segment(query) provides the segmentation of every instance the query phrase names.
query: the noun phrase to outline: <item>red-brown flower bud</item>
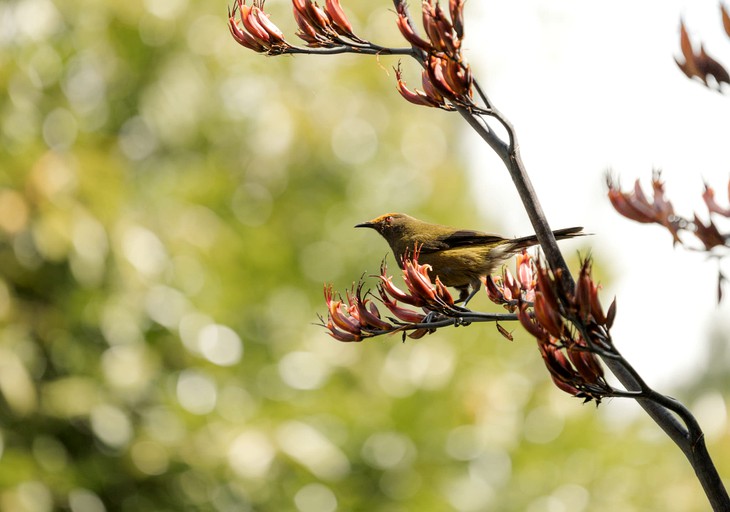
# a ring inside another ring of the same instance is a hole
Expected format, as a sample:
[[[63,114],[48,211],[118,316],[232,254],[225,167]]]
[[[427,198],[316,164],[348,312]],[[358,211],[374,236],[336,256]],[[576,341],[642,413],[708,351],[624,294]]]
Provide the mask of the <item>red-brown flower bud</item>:
[[[325,9],[338,33],[349,36],[353,36],[353,28],[341,7],[339,0],[326,0]]]
[[[269,40],[273,42],[285,42],[284,36],[280,29],[275,24],[270,21],[269,16],[264,13],[261,9],[254,5],[251,10],[251,14],[256,20],[259,26],[262,27],[269,37]]]
[[[297,36],[311,46],[319,44],[320,40],[317,31],[307,19],[307,18],[295,9],[294,12],[294,17],[299,29]]]
[[[377,306],[372,301],[362,298],[362,290],[363,284],[361,281],[357,288],[355,296],[355,303],[359,320],[362,327],[366,328],[386,331],[390,330],[394,327],[387,322],[381,319]]]
[[[534,311],[536,319],[543,328],[552,336],[559,339],[563,334],[563,322],[559,312],[551,307],[546,300],[544,294],[538,290],[535,295]]]
[[[500,304],[506,300],[501,288],[496,284],[492,275],[488,275],[483,281],[484,282],[488,297],[491,301],[495,303]]]
[[[720,233],[716,225],[710,220],[706,226],[695,213],[694,219],[695,231],[695,236],[705,245],[705,249],[708,251],[714,247],[718,246],[722,246],[728,243],[726,236]]]
[[[413,296],[421,298],[425,304],[432,303],[436,296],[434,288],[428,276],[427,271],[431,269],[431,265],[418,265],[415,260],[404,259],[403,264],[403,274],[406,285]]]
[[[618,213],[632,220],[642,223],[649,223],[656,222],[654,212],[650,209],[648,205],[637,201],[631,200],[630,195],[623,193],[617,189],[610,188],[608,194],[609,200]]]
[[[527,310],[527,305],[523,303],[517,312],[518,319],[525,329],[534,337],[538,339],[538,341],[543,340],[547,340],[548,334],[541,325],[532,318]]]
[[[445,285],[441,281],[438,275],[435,280],[436,294],[438,298],[444,303],[449,306],[454,306],[454,301],[453,297]]]
[[[613,325],[615,319],[616,313],[616,298],[614,298],[614,299],[609,307],[608,311],[606,315],[606,328],[611,329]]]
[[[403,291],[392,283],[392,276],[387,276],[387,266],[384,261],[381,265],[381,273],[377,277],[380,281],[378,288],[382,295],[384,293],[401,302],[418,307],[425,305],[423,299],[419,297],[411,295]]]
[[[248,33],[240,28],[234,16],[230,15],[229,18],[229,30],[236,41],[243,46],[257,52],[266,52],[266,47],[260,43]]]
[[[360,334],[360,324],[358,319],[350,315],[342,300],[334,300],[331,286],[325,288],[325,298],[328,308],[329,316],[333,323],[339,328],[353,334]]]
[[[378,290],[383,304],[400,320],[407,323],[418,323],[422,322],[426,315],[410,309],[399,306],[396,300],[387,295],[383,289],[379,286]]]
[[[433,48],[430,43],[418,36],[414,27],[406,11],[405,4],[403,3],[397,5],[397,25],[404,38],[413,46],[428,52],[432,50]]]
[[[358,342],[362,340],[362,339],[359,335],[337,329],[332,323],[332,321],[328,321],[326,327],[330,336],[331,336],[339,341],[346,342]]]
[[[705,190],[702,197],[710,213],[715,213],[726,217],[730,217],[730,207],[726,208],[721,207],[716,201],[714,191],[709,185],[705,184]],[[730,197],[730,182],[729,180],[728,194]]]
[[[453,110],[453,107],[445,103],[444,98],[433,86],[427,76],[422,78],[422,82],[424,85],[424,92],[417,89],[411,90],[406,86],[402,78],[400,63],[395,69],[396,78],[397,82],[396,87],[400,94],[408,101],[416,105],[440,108],[447,110]]]
[[[580,376],[586,383],[593,384],[599,383],[603,378],[603,369],[596,359],[595,355],[587,350],[583,341],[583,345],[576,344],[568,349],[568,356],[573,365]]]
[[[450,10],[450,14],[454,30],[458,38],[462,40],[464,33],[464,18],[463,16],[464,0],[450,0],[449,3]]]

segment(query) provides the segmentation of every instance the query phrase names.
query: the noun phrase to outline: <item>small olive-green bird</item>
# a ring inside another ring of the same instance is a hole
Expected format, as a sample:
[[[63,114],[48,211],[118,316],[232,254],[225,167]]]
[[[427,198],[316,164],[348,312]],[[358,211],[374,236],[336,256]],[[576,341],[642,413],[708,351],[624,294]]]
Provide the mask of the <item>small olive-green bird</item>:
[[[425,222],[402,213],[389,213],[355,226],[375,229],[389,244],[401,269],[403,257],[412,254],[417,245],[420,249],[418,263],[432,266],[431,277],[438,276],[444,285],[456,288],[460,293],[458,301],[466,305],[481,287],[481,278],[489,274],[501,263],[522,249],[538,244],[537,236],[533,235],[512,239],[478,231],[461,229]],[[583,235],[581,226],[553,231],[556,239],[566,239]]]

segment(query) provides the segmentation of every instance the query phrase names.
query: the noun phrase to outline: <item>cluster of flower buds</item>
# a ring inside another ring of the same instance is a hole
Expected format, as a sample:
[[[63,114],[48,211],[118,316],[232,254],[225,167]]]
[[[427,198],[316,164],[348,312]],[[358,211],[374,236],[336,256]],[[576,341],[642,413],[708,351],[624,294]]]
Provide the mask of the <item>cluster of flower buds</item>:
[[[727,256],[727,250],[730,246],[730,232],[722,232],[715,221],[719,218],[730,219],[730,206],[724,207],[717,202],[713,188],[706,184],[702,197],[708,211],[709,218],[705,222],[695,213],[691,219],[676,215],[671,204],[664,196],[664,184],[660,179],[659,174],[655,173],[652,179],[654,194],[653,200],[649,200],[643,192],[637,180],[633,191],[624,192],[609,179],[609,198],[615,209],[625,217],[643,223],[657,223],[667,228],[673,237],[674,244],[678,243],[691,250],[704,251],[716,257]],[[718,302],[722,300],[722,287],[727,278],[720,269],[718,273],[717,296]],[[684,232],[691,235],[704,246],[699,248],[696,243],[687,242],[687,237],[680,237]],[[728,187],[728,200],[730,204],[730,181]]]
[[[343,301],[341,296],[336,297],[330,284],[324,286],[324,295],[328,310],[327,322],[322,324],[328,329],[330,335],[339,341],[350,342],[358,342],[365,338],[392,331],[394,326],[381,318],[380,313],[374,302],[362,294],[363,283],[361,281],[353,292],[346,292],[346,301]]]
[[[418,105],[439,108],[449,111],[455,110],[454,106],[445,100],[446,99],[434,86],[430,79],[426,70],[422,71],[422,90],[416,89],[409,89],[402,78],[402,72],[400,62],[395,69],[397,84],[397,89],[403,98],[412,103]]]
[[[381,264],[381,271],[378,277],[380,281],[378,287],[381,292],[385,292],[392,297],[414,306],[423,307],[431,311],[447,314],[456,311],[453,297],[438,276],[432,282],[429,272],[433,269],[429,264],[418,264],[419,249],[417,246],[412,256],[405,256],[401,263],[403,278],[409,293],[404,293],[392,284],[392,278],[387,275],[387,266],[384,260]]]
[[[363,284],[362,279],[352,292],[346,292],[346,301],[340,297],[336,298],[330,286],[325,286],[325,298],[328,309],[328,321],[322,323],[328,330],[330,335],[340,341],[360,341],[366,338],[389,333],[412,331],[408,336],[417,339],[436,330],[428,325],[429,315],[440,314],[448,317],[457,315],[464,311],[455,305],[453,297],[437,276],[433,281],[428,274],[431,266],[418,264],[418,251],[410,258],[404,258],[402,262],[402,274],[407,290],[400,289],[392,281],[392,276],[388,275],[387,265],[383,261],[380,271],[377,288],[380,300],[392,316],[384,319],[375,303],[369,298],[370,292],[362,293]]]
[[[618,213],[632,220],[642,223],[654,223],[664,226],[672,235],[675,244],[681,242],[678,233],[682,226],[681,218],[676,215],[672,203],[665,198],[663,181],[661,181],[659,172],[655,172],[652,178],[653,199],[649,199],[643,191],[637,178],[633,191],[625,192],[621,191],[618,183],[614,182],[611,176],[607,176],[608,196],[611,203]]]
[[[719,91],[722,83],[730,84],[730,75],[726,69],[718,62],[707,54],[702,43],[700,44],[698,52],[694,50],[690,41],[684,22],[680,24],[680,46],[685,62],[681,62],[675,58],[675,61],[684,74],[690,79],[696,77],[707,87],[712,87],[712,83],[708,81],[708,77],[713,77],[716,89]],[[726,33],[730,38],[730,17],[725,7],[721,4],[721,10],[723,25]]]
[[[307,46],[315,48],[320,47],[332,47],[341,45],[343,42],[341,38],[343,36],[354,42],[365,42],[354,34],[352,26],[341,7],[338,0],[327,0],[323,8],[310,0],[293,0],[294,17],[299,28],[297,35],[306,42]]]
[[[422,16],[425,38],[420,37],[408,13],[405,0],[396,0],[397,25],[405,39],[410,43],[411,47],[404,49],[385,48],[366,41],[354,34],[353,29],[338,0],[325,0],[324,7],[311,0],[292,0],[294,17],[298,27],[297,36],[304,41],[309,49],[292,45],[264,11],[265,0],[252,0],[252,5],[247,5],[245,0],[234,0],[233,8],[229,10],[229,29],[234,39],[244,47],[259,53],[274,55],[290,53],[339,53],[343,51],[373,54],[401,53],[416,57],[422,65],[422,90],[411,90],[406,87],[400,68],[396,69],[397,89],[405,99],[415,104],[452,110],[459,106],[477,109],[472,100],[473,78],[469,67],[462,55],[461,50],[464,27],[463,10],[465,0],[449,0],[448,15],[437,0],[422,0]]]
[[[423,0],[422,5],[422,16],[425,39],[420,36],[408,12],[405,1],[396,1],[397,25],[402,35],[414,48],[423,52],[422,90],[409,90],[401,77],[400,69],[396,70],[398,90],[405,99],[415,104],[452,110],[454,105],[472,106],[471,99],[472,95],[473,79],[470,68],[463,57],[461,51],[464,27],[463,18],[464,0],[449,0],[449,15],[442,9],[438,0]]]
[[[490,275],[485,278],[484,282],[488,297],[492,302],[504,306],[509,312],[515,312],[521,304],[534,304],[536,280],[534,263],[527,251],[523,250],[516,258],[517,280],[507,266],[502,267],[502,275]]]
[[[487,280],[487,291],[490,299],[512,310],[517,309],[518,318],[527,331],[536,338],[541,355],[554,382],[558,388],[572,395],[598,402],[613,391],[603,377],[603,369],[594,353],[613,351],[609,333],[615,314],[615,301],[605,314],[598,298],[598,287],[591,278],[591,265],[589,260],[584,261],[574,290],[565,291],[560,275],[556,276],[524,252],[518,256],[517,279],[505,271],[501,280],[490,285]],[[532,298],[529,302],[524,298]]]
[[[649,199],[644,193],[637,179],[633,191],[622,192],[619,186],[609,179],[608,185],[609,189],[608,194],[610,200],[617,212],[634,221],[645,223],[655,223],[663,226],[668,229],[672,236],[675,244],[685,244],[679,235],[683,232],[691,232],[704,246],[704,250],[709,251],[716,247],[730,247],[730,233],[721,233],[715,222],[710,218],[705,224],[696,213],[691,220],[675,214],[674,209],[670,201],[665,198],[664,185],[660,178],[659,173],[655,173],[652,179],[653,198]],[[709,213],[710,217],[714,215],[730,219],[730,207],[723,207],[716,202],[714,190],[705,183],[705,190],[702,196]],[[730,202],[730,182],[728,188],[728,198]]]
[[[282,32],[274,23],[270,21],[269,16],[263,12],[264,0],[254,0],[252,5],[246,5],[245,0],[234,0],[233,9],[229,9],[229,29],[234,39],[243,46],[259,53],[274,55],[285,53],[293,47],[286,41]],[[235,19],[238,12],[239,20]]]
[[[343,11],[338,0],[327,0],[323,8],[311,0],[292,0],[294,17],[299,28],[297,34],[310,48],[328,48],[365,42],[356,36],[353,32],[352,26]],[[229,28],[234,39],[243,46],[254,51],[271,55],[277,55],[285,53],[302,53],[302,49],[293,46],[286,41],[281,30],[271,22],[268,15],[263,12],[265,0],[253,0],[252,5],[246,5],[246,0],[234,0],[233,9],[229,9]],[[235,19],[238,12],[239,18]]]

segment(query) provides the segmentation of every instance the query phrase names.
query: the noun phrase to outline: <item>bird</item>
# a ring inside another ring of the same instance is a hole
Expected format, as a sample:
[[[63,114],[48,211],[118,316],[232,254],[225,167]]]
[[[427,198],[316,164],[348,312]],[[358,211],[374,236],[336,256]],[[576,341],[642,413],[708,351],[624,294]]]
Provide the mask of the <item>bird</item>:
[[[531,235],[512,239],[475,230],[460,229],[423,221],[403,213],[388,213],[356,225],[355,228],[371,228],[378,232],[388,243],[400,268],[403,268],[404,258],[413,257],[414,251],[418,250],[418,263],[431,266],[429,274],[433,280],[437,275],[443,284],[457,289],[460,294],[457,301],[466,305],[481,287],[481,279],[492,272],[498,265],[525,248],[538,244],[537,236]],[[552,231],[556,239],[566,239],[585,235],[581,226]]]

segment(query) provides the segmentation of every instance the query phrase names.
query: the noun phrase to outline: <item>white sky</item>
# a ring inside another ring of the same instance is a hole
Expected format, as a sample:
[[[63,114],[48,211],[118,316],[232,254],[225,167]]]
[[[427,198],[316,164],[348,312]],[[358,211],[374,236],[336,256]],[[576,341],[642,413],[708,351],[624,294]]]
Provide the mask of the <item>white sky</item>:
[[[603,290],[605,307],[616,294],[619,314],[612,334],[618,347],[650,384],[662,391],[697,377],[696,365],[705,358],[711,324],[721,321],[730,333],[730,289],[726,289],[726,301],[718,307],[715,301],[717,266],[699,254],[672,248],[669,234],[661,228],[634,223],[614,213],[605,195],[604,172],[610,167],[626,189],[639,177],[647,190],[653,167],[662,169],[669,196],[679,214],[703,213],[703,179],[713,185],[722,204],[727,202],[726,192],[730,169],[730,98],[714,93],[683,77],[672,58],[679,53],[679,19],[683,16],[694,42],[701,36],[710,54],[730,67],[730,42],[722,31],[718,2],[712,1],[671,0],[595,2],[580,0],[506,2],[491,0],[467,1],[467,53],[478,79],[498,108],[515,124],[524,159],[552,227],[583,225],[596,236],[590,241],[596,258],[612,267],[611,286]],[[468,136],[464,144],[472,154],[475,199],[487,218],[501,218],[501,226],[493,226],[508,236],[522,234],[531,229],[505,169],[476,137]]]

